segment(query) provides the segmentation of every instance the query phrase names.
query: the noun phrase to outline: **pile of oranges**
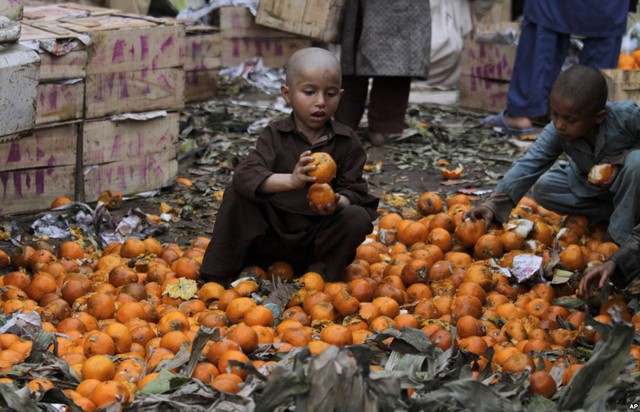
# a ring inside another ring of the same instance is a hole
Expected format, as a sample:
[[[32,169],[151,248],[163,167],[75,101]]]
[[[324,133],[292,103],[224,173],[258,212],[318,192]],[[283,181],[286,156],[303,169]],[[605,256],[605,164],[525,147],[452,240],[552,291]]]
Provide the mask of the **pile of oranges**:
[[[618,67],[616,68],[623,70],[632,70],[640,68],[640,50],[635,50],[630,54],[622,52],[619,56]]]
[[[220,283],[200,281],[200,266],[209,239],[196,237],[188,247],[132,238],[97,252],[74,241],[63,242],[56,251],[43,242],[17,249],[11,256],[0,250],[1,308],[5,315],[35,311],[40,314],[43,330],[57,333],[57,354],[79,378],[79,384],[69,383],[63,392],[86,412],[117,402],[124,406],[134,401],[142,388],[157,379],[164,365],[182,351],[190,352],[197,332],[202,327],[218,329],[221,339],[207,341],[191,377],[225,393],[237,393],[249,373],[232,361],[248,363],[266,375],[276,362],[253,359],[251,354],[262,345],[271,344],[273,352],[284,353],[305,346],[316,356],[330,346],[365,344],[370,336],[388,329],[417,328],[441,350],[454,346],[477,355],[480,367],[511,374],[531,370],[529,389],[548,398],[582,366],[581,361],[565,350],[581,343],[593,344],[601,337],[584,323],[586,313],[553,304],[559,296],[574,296],[575,290],[567,284],[552,286],[546,283],[519,284],[507,277],[502,269],[510,267],[515,256],[526,253],[542,256],[544,266],[558,250],[561,267],[574,272],[605,261],[618,247],[602,240],[604,229],[593,227],[581,216],[558,216],[525,197],[513,210],[511,223],[485,229],[483,222],[462,221],[462,214],[472,206],[469,197],[460,194],[444,200],[439,194],[430,192],[418,197],[416,217],[410,219],[393,212],[381,216],[377,229],[357,250],[355,259],[345,270],[341,282],[325,282],[319,273],[309,272],[296,280],[290,264],[278,261],[268,268],[250,267],[243,274],[264,279],[275,277],[300,283],[301,287],[290,299],[280,319],[255,299],[260,284],[245,279],[226,289]],[[6,332],[0,335],[0,374],[29,358],[33,342]],[[595,319],[606,324],[612,320],[608,309],[615,307],[640,331],[640,315],[632,315],[623,297],[610,297]],[[28,387],[35,394],[54,387],[51,379],[40,377],[29,380]],[[516,230],[518,219],[528,219],[534,227],[525,237]],[[554,367],[564,368],[561,382],[556,382],[548,372]],[[542,355],[550,349],[561,354],[552,360]],[[640,360],[640,346],[632,345],[631,355]],[[182,285],[199,285],[190,294]],[[490,347],[495,352],[491,362],[485,355]],[[0,382],[14,382],[11,377],[3,377]],[[450,326],[456,326],[456,336],[452,336]]]

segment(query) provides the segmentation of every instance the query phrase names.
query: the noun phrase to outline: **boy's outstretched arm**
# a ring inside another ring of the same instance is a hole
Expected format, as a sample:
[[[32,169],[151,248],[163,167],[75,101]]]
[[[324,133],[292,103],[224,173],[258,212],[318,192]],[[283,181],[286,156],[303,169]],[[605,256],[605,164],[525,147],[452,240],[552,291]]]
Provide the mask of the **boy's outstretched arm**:
[[[616,263],[612,261],[608,261],[603,264],[591,267],[586,270],[584,275],[579,284],[579,294],[585,297],[589,297],[595,287],[603,288],[615,271],[616,267]]]

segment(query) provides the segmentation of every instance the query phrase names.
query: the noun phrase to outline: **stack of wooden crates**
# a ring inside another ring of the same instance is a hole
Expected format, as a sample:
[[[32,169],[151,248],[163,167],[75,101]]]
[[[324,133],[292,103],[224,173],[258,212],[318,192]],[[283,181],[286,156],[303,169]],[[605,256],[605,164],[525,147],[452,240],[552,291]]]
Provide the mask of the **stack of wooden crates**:
[[[0,147],[0,156],[16,159],[14,165],[3,163],[7,167],[15,167],[8,174],[0,202],[0,214],[40,210],[47,207],[59,195],[89,202],[97,200],[101,191],[109,189],[128,194],[159,188],[176,175],[179,126],[179,110],[183,108],[185,83],[184,60],[185,29],[183,25],[157,21],[151,18],[121,14],[113,10],[68,3],[24,8],[20,47],[36,53],[35,76],[20,75],[21,81],[34,80],[36,95],[32,101],[35,111],[33,123],[13,132],[13,137]],[[5,73],[7,69],[2,65],[0,72]]]
[[[96,201],[102,190],[119,190],[125,195],[160,188],[176,176],[180,110],[189,102],[208,100],[216,96],[218,72],[223,67],[234,66],[259,56],[266,67],[282,67],[294,51],[312,45],[310,38],[257,25],[254,17],[245,7],[223,7],[219,9],[220,28],[209,26],[193,26],[175,20],[128,14],[116,10],[73,3],[50,2],[46,4],[24,5],[22,0],[0,0],[0,14],[22,20],[22,31],[19,44],[0,47],[0,204],[0,215],[46,210],[54,199],[61,196],[88,202]],[[332,7],[343,4],[344,0],[331,0]]]

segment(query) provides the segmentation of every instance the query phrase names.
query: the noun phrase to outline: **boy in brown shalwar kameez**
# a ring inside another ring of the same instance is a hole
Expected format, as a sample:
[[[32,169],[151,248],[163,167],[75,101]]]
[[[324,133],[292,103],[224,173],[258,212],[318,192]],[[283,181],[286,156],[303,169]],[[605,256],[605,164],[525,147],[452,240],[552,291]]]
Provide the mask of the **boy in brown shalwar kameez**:
[[[236,277],[245,266],[254,265],[265,267],[275,260],[284,260],[292,264],[297,274],[302,274],[312,263],[315,269],[323,267],[325,280],[336,280],[354,256],[356,248],[372,230],[372,222],[375,218],[378,199],[370,195],[362,175],[366,154],[357,135],[349,127],[331,120],[342,94],[340,65],[336,58],[327,51],[319,48],[307,48],[296,52],[289,60],[286,71],[287,79],[281,90],[285,100],[292,106],[292,115],[272,122],[262,132],[255,149],[236,167],[231,185],[227,188],[215,223],[213,235],[204,257],[202,267],[203,278],[217,281]],[[337,195],[334,203],[316,207],[307,201],[307,188],[316,179],[306,174],[316,166],[307,165],[312,159],[310,154],[316,151],[328,152],[337,164],[337,174],[330,184]]]

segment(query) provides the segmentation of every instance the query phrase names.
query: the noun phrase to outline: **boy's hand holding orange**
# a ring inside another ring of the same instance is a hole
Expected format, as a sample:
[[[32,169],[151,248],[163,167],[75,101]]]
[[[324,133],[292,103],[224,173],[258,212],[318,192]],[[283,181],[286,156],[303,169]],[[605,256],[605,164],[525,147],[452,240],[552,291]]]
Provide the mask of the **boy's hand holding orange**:
[[[312,183],[316,181],[316,179],[308,174],[316,167],[312,165],[311,162],[313,158],[310,151],[306,151],[301,154],[297,163],[294,168],[293,172],[291,174],[291,188],[302,188],[308,183]]]

